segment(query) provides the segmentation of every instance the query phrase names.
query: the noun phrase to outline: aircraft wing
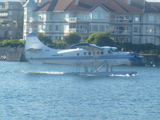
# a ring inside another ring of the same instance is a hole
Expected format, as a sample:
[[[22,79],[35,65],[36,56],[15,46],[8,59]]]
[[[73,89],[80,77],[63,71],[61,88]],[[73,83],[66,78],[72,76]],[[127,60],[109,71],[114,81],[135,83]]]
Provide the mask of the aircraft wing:
[[[79,44],[75,44],[70,47],[75,48],[80,48],[84,49],[88,51],[97,51],[102,50],[104,49],[94,44],[84,43],[77,43]]]

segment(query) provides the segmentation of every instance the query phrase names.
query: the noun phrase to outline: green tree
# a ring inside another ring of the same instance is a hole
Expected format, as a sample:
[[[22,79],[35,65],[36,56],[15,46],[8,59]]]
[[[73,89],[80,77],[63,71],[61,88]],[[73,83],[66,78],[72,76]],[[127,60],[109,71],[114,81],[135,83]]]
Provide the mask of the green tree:
[[[89,43],[95,44],[99,46],[113,46],[114,41],[111,39],[110,38],[110,32],[109,34],[106,30],[104,33],[95,33],[90,36],[87,40],[86,42]]]
[[[63,36],[63,41],[69,45],[75,44],[80,42],[81,38],[80,35],[76,32],[72,32],[74,33],[70,33],[67,35]]]
[[[40,41],[44,44],[48,46],[51,44],[52,44],[52,40],[47,36],[46,36],[41,33],[38,33],[36,34]]]
[[[23,37],[23,14],[21,20],[21,21],[22,22],[18,23],[18,28],[17,29],[15,38],[18,39],[22,39]]]
[[[53,41],[52,44],[51,44],[47,46],[55,49],[63,49],[67,48],[67,45],[64,41],[63,43],[60,41]]]
[[[14,39],[14,40],[7,39],[1,42],[0,43],[0,47],[24,47],[25,43],[25,41],[23,40]]]

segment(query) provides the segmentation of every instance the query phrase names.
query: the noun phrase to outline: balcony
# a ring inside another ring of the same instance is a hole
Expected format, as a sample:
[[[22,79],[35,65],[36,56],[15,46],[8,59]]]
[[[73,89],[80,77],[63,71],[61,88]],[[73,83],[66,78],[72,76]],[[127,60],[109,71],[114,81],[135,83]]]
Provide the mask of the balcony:
[[[112,32],[111,30],[111,35],[132,35],[132,31],[128,30],[119,30],[117,31],[113,30]]]
[[[110,21],[110,23],[121,24],[132,24],[133,22],[133,20],[129,19],[121,19],[111,18]]]
[[[85,29],[72,28],[70,28],[69,30],[69,34],[71,32],[77,32],[81,34],[89,34],[89,30]]]
[[[6,8],[0,8],[0,12],[8,11],[8,9]]]
[[[83,22],[89,22],[89,19],[85,19],[74,17],[72,18],[65,18],[65,19],[68,23],[72,23]]]
[[[8,21],[8,19],[0,19],[0,22]]]
[[[7,17],[8,15],[8,13],[0,13],[0,17]]]
[[[36,22],[43,22],[45,20],[42,18],[29,18],[27,21],[31,23]]]

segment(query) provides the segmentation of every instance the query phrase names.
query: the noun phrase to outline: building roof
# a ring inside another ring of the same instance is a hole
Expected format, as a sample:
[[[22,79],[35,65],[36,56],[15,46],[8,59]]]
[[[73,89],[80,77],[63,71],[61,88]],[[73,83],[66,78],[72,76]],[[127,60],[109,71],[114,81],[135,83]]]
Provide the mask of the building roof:
[[[22,6],[27,7],[37,7],[38,6],[35,2],[34,0],[29,0]]]
[[[160,13],[160,2],[146,2],[145,5],[145,12],[148,13]]]
[[[152,12],[160,12],[160,1],[159,3],[149,2],[145,2],[145,0],[131,0],[131,2],[129,5],[128,1],[130,0],[79,0],[79,1],[78,5],[75,5],[75,0],[49,0],[41,6],[36,9],[35,11],[48,11],[52,12],[63,11],[89,11],[95,8],[99,5],[103,6],[104,7],[108,10],[112,12],[117,12],[128,13],[126,12],[135,13]]]

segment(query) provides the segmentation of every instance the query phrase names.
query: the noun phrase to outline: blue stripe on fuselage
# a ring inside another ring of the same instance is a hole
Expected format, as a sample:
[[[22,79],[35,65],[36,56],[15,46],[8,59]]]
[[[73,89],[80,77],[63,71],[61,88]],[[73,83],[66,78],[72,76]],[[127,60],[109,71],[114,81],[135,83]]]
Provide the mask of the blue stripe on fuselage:
[[[33,61],[33,59],[36,60],[63,60],[61,59],[68,60],[87,60],[94,59],[94,56],[66,56],[68,57],[62,56],[52,56],[54,57],[42,58],[32,58]],[[136,61],[138,59],[135,59],[135,55],[131,54],[127,54],[129,55],[110,55],[100,56],[96,56],[97,61],[99,59],[128,59],[132,61]],[[138,55],[137,53],[136,55]]]

